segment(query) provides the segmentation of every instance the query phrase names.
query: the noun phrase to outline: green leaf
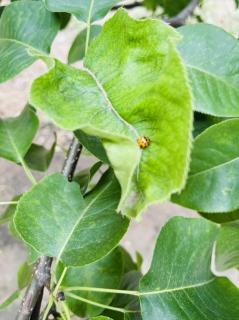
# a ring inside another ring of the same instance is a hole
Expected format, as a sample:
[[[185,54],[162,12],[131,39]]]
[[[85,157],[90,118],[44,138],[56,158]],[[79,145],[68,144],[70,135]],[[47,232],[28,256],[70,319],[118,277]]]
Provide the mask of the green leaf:
[[[0,6],[0,16],[1,16],[5,7],[6,6]]]
[[[102,316],[97,316],[99,317],[90,318],[90,320],[113,320],[113,319],[108,317]]]
[[[4,310],[5,309],[9,306],[16,300],[20,297],[21,291],[19,290],[17,290],[14,292],[6,299],[0,304],[0,310]]]
[[[115,320],[140,320],[142,319],[141,315],[139,299],[137,296],[130,295],[126,295],[120,294],[122,295],[116,295],[114,299],[111,304],[111,306],[119,308],[122,308],[126,310],[135,311],[133,312],[125,313],[125,314],[117,312],[110,310],[105,310],[103,314],[111,317]],[[139,286],[140,278],[141,280],[142,276],[141,272],[137,271],[134,270],[129,272],[124,275],[121,285],[120,289],[123,290],[131,291],[138,290]]]
[[[216,269],[219,271],[223,271],[230,268],[238,268],[239,266],[239,221],[234,221],[236,222],[229,223],[222,225],[219,233],[217,238],[215,255],[215,259]]]
[[[238,196],[239,188],[239,142],[238,138],[239,134],[239,119],[231,119],[212,126],[206,130],[195,139],[192,154],[192,158],[189,176],[185,189],[178,195],[172,197],[173,202],[198,211],[208,213],[212,213],[211,218],[213,221],[213,213],[222,213],[226,216],[228,212],[233,211],[239,208],[239,200]]]
[[[29,168],[35,170],[44,172],[48,169],[50,165],[54,155],[56,145],[56,141],[54,141],[54,142],[49,150],[47,149],[43,146],[36,144],[32,144],[25,157],[25,161]]]
[[[28,286],[31,280],[33,272],[33,265],[30,265],[26,262],[22,264],[19,269],[18,272],[17,277],[18,275],[18,288],[21,290]]]
[[[73,14],[80,20],[90,23],[103,18],[110,10],[119,0],[80,0],[82,1],[76,0],[70,0],[66,1],[58,0],[43,0],[48,10],[54,12],[67,12]]]
[[[119,288],[122,277],[123,267],[123,262],[120,250],[116,249],[104,258],[86,266],[67,269],[64,279],[62,282],[62,289],[69,287],[85,287],[117,289]],[[96,316],[102,313],[104,309],[67,297],[66,301],[70,310],[75,314],[82,318]],[[112,293],[103,293],[88,291],[74,291],[73,293],[83,298],[106,305],[110,304],[114,296]],[[62,264],[57,272],[59,278],[64,268]]]
[[[73,43],[70,49],[68,57],[68,63],[72,64],[73,63],[84,58],[85,54],[86,41],[87,35],[87,29],[84,29],[78,34]],[[89,38],[90,43],[98,36],[102,28],[100,25],[92,25],[91,27],[90,36],[90,40]]]
[[[70,14],[62,12],[58,13],[57,14],[60,21],[60,29],[63,30],[68,24],[70,22],[71,16]]]
[[[18,163],[22,163],[23,159],[30,147],[33,139],[37,131],[39,126],[39,122],[37,117],[35,113],[28,107],[23,110],[19,117],[14,118],[0,119],[0,156],[11,161]]]
[[[239,70],[238,66],[239,44],[238,40],[223,30],[213,25],[201,24],[193,24],[178,29],[183,37],[183,41],[178,46],[187,67],[192,86],[194,97],[194,106],[197,111],[217,116],[228,117],[239,117],[239,93],[238,89],[239,83]]]
[[[124,273],[126,273],[133,270],[138,270],[138,266],[137,265],[134,261],[131,256],[125,248],[121,247],[120,248],[123,259],[124,265]]]
[[[197,320],[205,319],[209,320],[222,319],[236,320],[238,318],[239,308],[237,302],[239,298],[239,290],[227,279],[214,276],[211,271],[211,261],[213,246],[218,230],[217,226],[203,219],[190,219],[177,217],[170,220],[162,230],[157,241],[152,264],[148,273],[142,280],[140,286],[141,297],[140,298],[143,319],[159,319],[170,320],[175,319],[186,320],[190,319]]]
[[[81,193],[84,195],[86,193],[90,183],[92,179],[95,175],[102,165],[102,162],[97,162],[89,169],[84,170],[75,176],[73,180],[79,184],[81,189]]]
[[[28,263],[24,263],[19,269],[17,276],[18,278],[18,289],[14,292],[6,299],[0,305],[0,310],[4,310],[5,309],[9,306],[16,300],[20,297],[21,293],[21,290],[25,288],[30,282],[33,270],[33,266],[30,266],[26,264]]]
[[[99,137],[88,135],[81,130],[77,130],[76,132],[75,130],[75,135],[83,146],[91,153],[94,155],[104,163],[105,163],[109,164],[109,160],[107,156],[106,152],[103,146],[102,142]]]
[[[184,185],[186,179],[190,146],[192,120],[191,97],[184,68],[174,44],[178,39],[178,34],[171,28],[158,20],[135,20],[129,17],[125,10],[120,10],[104,26],[101,33],[92,44],[84,61],[84,69],[80,70],[56,62],[55,68],[35,81],[31,91],[31,104],[47,113],[49,117],[61,127],[71,130],[82,129],[86,134],[101,138],[109,160],[121,185],[122,195],[118,210],[130,216],[136,216],[150,204],[168,199],[172,193],[181,190]],[[140,149],[137,140],[145,136],[152,141],[146,149]]]
[[[237,220],[239,219],[239,210],[234,210],[236,211],[228,212],[223,212],[213,213],[199,212],[200,215],[205,218],[214,222],[221,224],[221,223],[225,223]]]
[[[12,220],[13,217],[16,209],[17,204],[10,204],[7,208],[5,212],[0,216],[0,225],[7,223]],[[12,200],[12,202],[18,201],[20,199],[21,195],[19,195],[15,197]]]
[[[44,179],[36,185],[20,199],[14,221],[17,231],[26,243],[44,255],[56,257],[62,261],[65,265],[76,266],[82,266],[93,262],[101,258],[111,251],[118,244],[128,227],[129,221],[125,218],[115,212],[120,196],[120,189],[118,184],[111,172],[107,172],[102,178],[97,186],[83,199],[78,184],[68,182],[66,178],[59,174],[55,174]]]
[[[178,1],[172,0],[144,0],[144,5],[149,9],[153,10],[153,11],[159,6],[160,6],[164,9],[164,13],[167,15],[172,17],[176,15],[186,7],[191,0],[176,0]]]
[[[32,64],[37,58],[35,55],[45,56],[49,54],[51,44],[59,28],[59,23],[57,17],[53,14],[46,10],[42,2],[40,1],[35,1],[23,0],[21,1],[16,1],[5,8],[0,20],[0,57],[1,61],[0,68],[0,83],[10,79]]]
[[[201,133],[206,129],[211,126],[220,122],[227,119],[228,118],[220,118],[197,112],[194,112],[194,116],[193,135],[195,137],[197,136]]]

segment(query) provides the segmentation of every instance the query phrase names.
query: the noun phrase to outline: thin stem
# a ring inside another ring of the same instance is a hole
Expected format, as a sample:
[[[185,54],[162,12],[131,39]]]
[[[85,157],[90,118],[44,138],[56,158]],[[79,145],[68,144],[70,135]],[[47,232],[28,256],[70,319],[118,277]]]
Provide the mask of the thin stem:
[[[27,165],[23,158],[21,160],[21,164],[24,170],[26,175],[33,185],[35,185],[37,182],[31,171]]]
[[[136,311],[129,310],[121,308],[114,307],[110,306],[95,302],[96,301],[89,300],[81,297],[71,293],[69,293],[67,291],[66,296],[73,298],[73,299],[81,301],[86,303],[89,304],[102,308],[106,309],[111,310],[122,313],[136,313]]]
[[[62,289],[64,292],[73,291],[84,291],[95,292],[110,293],[126,295],[138,296],[141,294],[137,291],[122,290],[112,289],[104,288],[86,287],[68,287],[66,288],[62,287]]]
[[[7,202],[0,202],[0,205],[13,205],[18,204],[18,201],[11,201]]]
[[[45,312],[44,312],[42,320],[46,320],[47,319],[52,306],[54,302],[53,298],[51,297],[50,296],[49,301],[47,307],[45,310]]]
[[[87,32],[86,36],[85,51],[85,56],[87,53],[88,49],[90,40],[91,24],[91,20],[94,3],[94,0],[91,0],[91,4],[90,5],[88,17],[87,24]]]
[[[65,312],[66,318],[66,320],[71,320],[71,316],[67,305],[64,301],[62,301],[62,305]]]
[[[53,295],[55,298],[58,292],[62,282],[64,279],[65,275],[67,271],[67,267],[65,267],[56,286],[53,292]],[[57,269],[57,264],[56,267]]]
[[[192,15],[194,11],[199,3],[199,0],[192,0],[179,14],[174,17],[167,20],[164,20],[171,25],[171,26],[176,28],[181,26],[185,24],[187,18]]]

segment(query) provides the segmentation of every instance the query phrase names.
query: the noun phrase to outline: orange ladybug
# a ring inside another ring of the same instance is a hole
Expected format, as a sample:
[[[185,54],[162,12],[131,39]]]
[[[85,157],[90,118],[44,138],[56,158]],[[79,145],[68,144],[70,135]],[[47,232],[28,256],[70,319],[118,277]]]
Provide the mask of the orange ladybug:
[[[138,146],[142,149],[143,149],[147,148],[150,144],[151,140],[150,142],[150,139],[144,136],[137,139]]]

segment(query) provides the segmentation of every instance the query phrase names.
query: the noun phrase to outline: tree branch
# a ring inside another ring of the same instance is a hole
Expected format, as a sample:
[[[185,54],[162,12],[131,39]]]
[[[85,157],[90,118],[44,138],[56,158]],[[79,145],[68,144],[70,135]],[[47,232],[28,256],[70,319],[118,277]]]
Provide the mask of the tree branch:
[[[181,26],[185,24],[187,18],[192,15],[194,11],[199,3],[199,0],[192,0],[179,14],[172,18],[164,20],[166,22],[171,25],[171,26],[176,28]]]
[[[29,286],[26,291],[17,315],[16,320],[20,320],[38,319],[39,315],[40,305],[41,307],[42,293],[46,285],[50,283],[51,273],[51,265],[53,260],[52,258],[43,256],[38,261],[35,266],[33,275],[32,280]],[[62,171],[62,173],[69,181],[73,181],[72,180],[76,166],[82,150],[82,145],[74,138],[69,149]],[[33,319],[31,317],[33,314],[33,310],[35,314]]]
[[[114,11],[120,9],[118,8],[132,9],[136,7],[140,7],[143,6],[143,3],[138,1],[135,2],[130,4],[121,5],[117,5],[115,6],[110,10]]]

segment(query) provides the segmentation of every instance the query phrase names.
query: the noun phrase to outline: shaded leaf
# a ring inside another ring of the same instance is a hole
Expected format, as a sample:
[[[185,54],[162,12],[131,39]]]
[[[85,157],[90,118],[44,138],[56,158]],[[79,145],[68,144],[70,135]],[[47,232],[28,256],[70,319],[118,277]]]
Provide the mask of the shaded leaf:
[[[49,150],[47,149],[43,146],[36,144],[32,144],[25,157],[25,161],[29,168],[34,169],[32,170],[42,171],[42,172],[46,171],[49,167],[53,158],[55,152],[56,142],[55,140],[54,142]]]
[[[239,142],[238,138],[239,132],[239,119],[233,119],[224,121],[210,127],[195,139],[192,154],[192,158],[189,176],[185,189],[178,195],[172,197],[173,202],[198,211],[208,213],[212,213],[210,219],[213,219],[213,213],[221,213],[225,212],[225,218],[228,212],[233,211],[239,208],[239,200],[238,196],[239,188]]]
[[[211,273],[211,261],[213,246],[218,230],[217,226],[203,219],[190,219],[177,217],[170,220],[162,230],[157,241],[152,264],[148,274],[141,280],[140,287],[141,297],[140,295],[142,314],[143,319],[159,319],[170,320],[175,319],[186,320],[190,319],[197,320],[206,319],[210,320],[221,319],[227,319],[234,320],[238,319],[239,309],[237,302],[239,298],[239,290],[228,279],[216,277]]]
[[[225,223],[237,220],[239,220],[239,210],[234,210],[236,211],[228,212],[217,212],[213,213],[199,212],[200,215],[205,218],[214,222],[221,224],[221,223]]]
[[[53,40],[59,28],[59,23],[57,17],[53,14],[46,10],[42,2],[40,1],[35,1],[23,0],[14,2],[6,7],[0,19],[0,57],[1,61],[0,68],[0,83],[5,81],[15,76],[24,69],[32,64],[37,58],[35,54],[42,56],[48,55]]]
[[[99,137],[88,135],[81,130],[77,130],[75,133],[75,135],[81,143],[85,148],[99,159],[104,163],[109,163],[109,160],[107,156],[106,152],[100,139]]]
[[[137,265],[134,261],[131,256],[125,248],[121,247],[118,248],[122,251],[121,252],[124,264],[124,273],[126,273],[133,270],[138,270],[138,266]]]
[[[164,9],[164,13],[169,16],[172,17],[176,15],[186,7],[191,0],[176,0],[178,1],[172,0],[144,0],[144,5],[149,9],[153,10],[153,11],[159,6],[160,6]]]
[[[86,40],[87,34],[87,29],[84,29],[78,34],[73,43],[70,49],[68,57],[68,63],[70,63],[70,64],[83,59],[85,55]],[[91,26],[90,37],[90,43],[93,41],[100,32],[102,28],[100,25],[93,25]]]
[[[59,174],[55,174],[47,177],[35,186],[20,199],[14,221],[18,232],[26,243],[44,255],[56,257],[62,261],[65,265],[76,266],[82,266],[93,262],[101,258],[111,251],[118,244],[128,227],[128,220],[115,212],[120,196],[120,189],[118,184],[111,172],[107,172],[94,189],[84,200],[81,194],[79,186],[75,182],[69,183],[66,178]]]
[[[5,7],[6,6],[0,6],[0,16],[1,16]]]
[[[61,30],[65,28],[66,28],[66,27],[68,24],[71,18],[71,15],[67,13],[63,12],[59,12],[61,13],[57,13],[58,17],[60,21],[60,28]]]
[[[193,135],[195,137],[202,133],[205,129],[224,120],[226,120],[226,118],[220,118],[197,112],[194,112],[194,116]]]
[[[28,263],[23,263],[25,264],[22,264],[18,271],[17,277],[18,279],[18,289],[14,292],[6,299],[0,304],[0,310],[4,310],[5,309],[9,306],[16,300],[20,297],[21,293],[21,290],[25,288],[30,282],[32,274],[33,267],[28,265],[26,264]]]
[[[125,312],[125,314],[117,312],[110,310],[105,310],[103,314],[111,317],[115,320],[142,320],[140,308],[139,297],[131,295],[116,295],[114,299],[111,304],[111,306],[119,308],[122,308],[126,310],[135,311],[133,312],[128,312],[130,313]],[[120,289],[122,290],[133,291],[138,290],[139,286],[140,278],[141,280],[142,276],[141,272],[137,271],[134,270],[129,272],[124,275],[121,285]]]
[[[18,272],[17,277],[18,275],[18,287],[20,290],[23,289],[28,286],[31,280],[33,271],[33,266],[28,264],[27,262],[26,262],[22,264],[19,269]]]
[[[99,317],[90,318],[90,320],[113,320],[113,319],[108,317],[102,316],[97,316]]]
[[[58,0],[43,0],[48,10],[54,12],[67,12],[73,14],[80,20],[90,23],[103,18],[110,10],[119,0],[102,0],[98,1],[92,0],[81,0],[83,1],[73,0],[64,1]]]
[[[21,291],[19,290],[17,290],[11,294],[5,301],[0,304],[0,310],[4,310],[5,309],[9,306],[16,300],[20,297]]]
[[[219,271],[223,271],[230,268],[238,268],[239,266],[239,221],[234,221],[236,222],[229,223],[222,225],[219,233],[217,238],[215,255],[215,259],[216,269]]]
[[[123,268],[123,262],[120,250],[116,249],[104,258],[86,266],[73,268],[68,269],[62,283],[62,289],[69,287],[82,287],[105,288],[118,289],[122,278]],[[104,309],[67,297],[66,301],[71,311],[75,314],[81,317],[90,317],[99,315]],[[88,291],[74,291],[74,294],[89,300],[106,305],[110,304],[115,294],[107,293],[103,293]],[[64,268],[62,264],[58,272],[58,279]]]
[[[18,117],[14,118],[0,119],[0,157],[10,160],[17,163],[22,163],[23,159],[30,147],[33,139],[38,129],[39,123],[38,119],[35,113],[31,109],[27,107],[23,111]]]
[[[6,210],[0,217],[0,225],[7,223],[12,220],[13,217],[16,209],[17,204],[10,204],[6,209]],[[20,195],[15,197],[11,200],[14,202],[19,200],[21,196],[22,195]]]
[[[239,48],[239,43],[237,39],[223,30],[215,26],[206,24],[194,24],[179,28],[179,32],[183,35],[183,39],[179,44],[179,49],[187,67],[192,86],[194,97],[194,106],[197,111],[217,116],[228,117],[239,117],[239,93],[238,89],[239,83],[239,66],[238,62]]]
[[[102,165],[102,162],[97,162],[89,169],[84,170],[79,173],[80,174],[75,175],[74,179],[73,180],[79,184],[81,189],[81,193],[84,195],[87,191],[90,182]]]
[[[150,204],[159,201],[164,201],[174,192],[181,190],[186,178],[190,145],[192,117],[190,92],[184,69],[177,51],[173,45],[178,39],[178,34],[171,28],[158,20],[133,20],[124,10],[120,10],[104,26],[102,32],[92,44],[84,61],[85,66],[83,70],[76,69],[57,62],[54,68],[34,82],[31,92],[31,102],[35,107],[44,111],[61,127],[71,130],[81,129],[87,134],[100,137],[102,141],[110,162],[121,185],[122,195],[118,210],[130,216],[136,216]],[[151,142],[147,148],[141,150],[136,140],[141,140],[144,136],[149,138]]]

